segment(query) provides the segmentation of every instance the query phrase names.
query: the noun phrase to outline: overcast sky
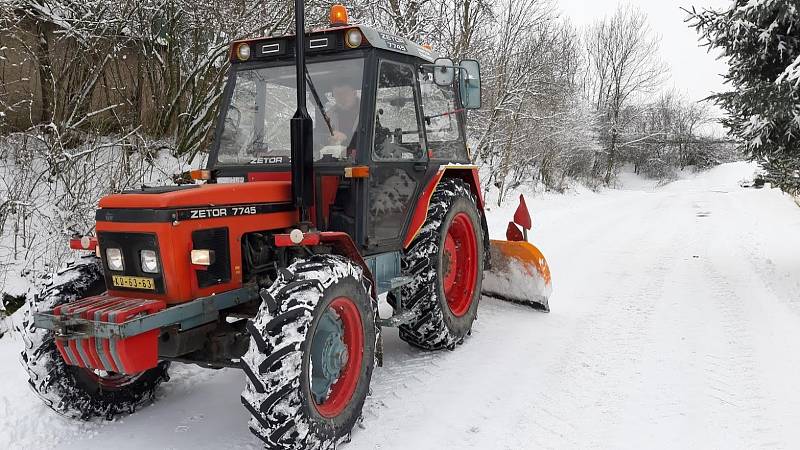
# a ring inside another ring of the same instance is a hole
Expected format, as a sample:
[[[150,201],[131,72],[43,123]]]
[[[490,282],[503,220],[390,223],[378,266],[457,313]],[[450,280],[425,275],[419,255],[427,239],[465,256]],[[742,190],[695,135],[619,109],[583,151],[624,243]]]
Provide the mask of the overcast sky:
[[[649,23],[653,31],[661,36],[661,58],[671,67],[671,78],[669,83],[685,93],[691,100],[699,100],[713,93],[725,90],[720,74],[726,71],[725,63],[715,59],[715,55],[707,53],[706,47],[698,47],[697,33],[684,22],[687,14],[679,8],[684,7],[690,10],[692,5],[699,10],[705,7],[723,9],[730,5],[733,0],[557,0],[563,14],[579,26],[586,25],[613,13],[620,4],[629,3],[638,7],[647,14]]]

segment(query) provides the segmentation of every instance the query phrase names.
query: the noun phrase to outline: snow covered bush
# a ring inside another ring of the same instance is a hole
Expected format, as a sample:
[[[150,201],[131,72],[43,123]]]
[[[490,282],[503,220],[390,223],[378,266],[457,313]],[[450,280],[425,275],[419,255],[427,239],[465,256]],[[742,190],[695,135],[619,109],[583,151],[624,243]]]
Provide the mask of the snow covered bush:
[[[651,102],[635,104],[623,109],[619,116],[620,129],[618,146],[620,151],[618,158],[620,162],[632,165],[635,173],[644,175],[649,178],[667,181],[675,178],[678,171],[690,167],[694,169],[707,169],[722,163],[734,160],[736,156],[734,141],[707,135],[704,126],[709,124],[712,120],[704,104],[686,101],[680,94],[673,92],[666,92]]]
[[[181,160],[171,156],[171,148],[164,142],[148,140],[135,135],[113,137],[107,136],[86,135],[82,144],[73,149],[65,149],[60,140],[51,135],[32,131],[0,137],[0,270],[0,293],[19,298],[27,294],[33,281],[59,267],[71,254],[67,240],[74,234],[83,235],[92,233],[94,228],[94,214],[99,198],[110,193],[139,187],[143,184],[162,184],[170,182],[174,173],[187,169],[189,165],[185,158]]]
[[[733,134],[745,142],[745,152],[751,159],[759,161],[768,173],[767,181],[787,192],[800,193],[800,5],[795,0],[736,0],[730,8],[724,11],[708,10],[690,12],[692,22],[708,47],[722,50],[722,55],[729,63],[729,71],[725,77],[734,90],[713,96],[716,102],[730,114],[723,122]]]

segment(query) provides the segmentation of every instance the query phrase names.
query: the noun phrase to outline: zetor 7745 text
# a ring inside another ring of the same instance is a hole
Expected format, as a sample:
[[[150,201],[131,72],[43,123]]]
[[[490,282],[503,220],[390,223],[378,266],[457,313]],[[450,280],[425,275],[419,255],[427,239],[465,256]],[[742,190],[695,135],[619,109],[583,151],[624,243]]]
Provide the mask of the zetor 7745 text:
[[[361,414],[374,366],[381,364],[381,327],[399,327],[399,338],[422,349],[452,349],[466,339],[475,319],[481,292],[546,307],[551,277],[542,254],[523,239],[531,222],[522,205],[509,229],[509,241],[489,241],[477,168],[471,164],[465,137],[465,110],[480,107],[481,80],[478,62],[440,59],[430,50],[400,37],[348,23],[345,9],[337,4],[331,11],[331,27],[315,32],[234,42],[231,46],[229,74],[206,169],[193,172],[194,184],[145,188],[102,197],[96,213],[96,236],[75,237],[70,246],[87,253],[53,280],[32,303],[25,321],[25,346],[22,357],[33,388],[57,413],[81,419],[111,418],[131,412],[152,399],[173,360],[213,368],[241,368],[246,383],[240,400],[251,415],[250,430],[271,449],[329,448],[347,437]],[[394,314],[381,318],[378,309],[379,295],[387,300]],[[302,2],[297,0],[296,29],[303,30]]]

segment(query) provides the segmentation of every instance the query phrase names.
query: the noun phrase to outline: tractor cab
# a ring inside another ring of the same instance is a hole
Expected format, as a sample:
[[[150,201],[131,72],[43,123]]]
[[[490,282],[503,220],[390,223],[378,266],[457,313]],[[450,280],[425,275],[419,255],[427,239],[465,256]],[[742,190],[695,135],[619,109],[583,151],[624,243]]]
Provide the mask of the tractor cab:
[[[304,78],[307,110],[312,120],[311,158],[313,162],[313,205],[310,209],[311,222],[319,231],[336,231],[348,233],[364,254],[400,249],[407,234],[410,214],[426,185],[444,165],[470,163],[465,134],[465,107],[480,107],[480,79],[477,61],[465,61],[457,68],[449,59],[438,59],[431,50],[406,39],[366,27],[341,24],[311,33],[306,36],[306,60]],[[294,35],[234,42],[230,48],[231,68],[208,165],[213,182],[291,181],[291,141],[290,122],[298,107]]]

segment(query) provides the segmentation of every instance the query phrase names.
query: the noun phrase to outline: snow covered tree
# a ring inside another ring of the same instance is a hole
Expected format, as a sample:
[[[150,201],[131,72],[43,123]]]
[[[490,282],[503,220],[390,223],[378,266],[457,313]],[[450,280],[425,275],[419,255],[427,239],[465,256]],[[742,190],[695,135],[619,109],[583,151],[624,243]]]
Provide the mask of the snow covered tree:
[[[800,6],[796,0],[737,0],[727,11],[705,10],[699,12],[693,8],[690,12],[690,22],[699,32],[703,41],[712,49],[721,49],[721,56],[729,61],[729,72],[724,76],[734,90],[711,96],[730,115],[722,121],[733,135],[743,140],[745,151],[748,157],[761,163],[768,174],[768,181],[786,192],[800,193]]]
[[[620,149],[620,136],[624,109],[640,95],[654,92],[662,84],[667,68],[659,58],[660,39],[653,34],[644,12],[629,5],[618,7],[614,15],[595,22],[586,32],[584,43],[586,47],[587,73],[585,86],[586,94],[598,112],[604,115],[604,127],[605,161],[604,168],[597,160],[595,170],[598,176],[602,176],[606,184],[610,184],[617,168]]]

